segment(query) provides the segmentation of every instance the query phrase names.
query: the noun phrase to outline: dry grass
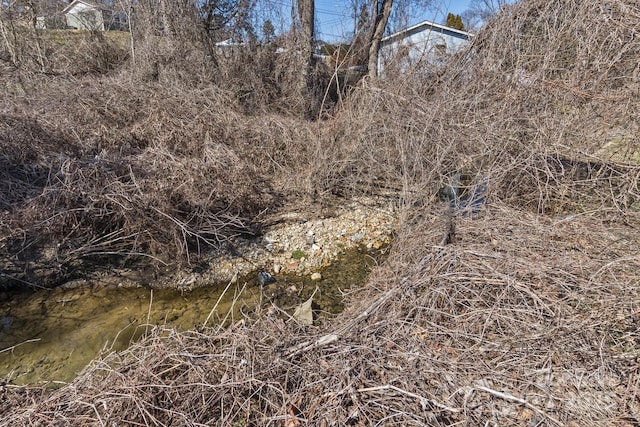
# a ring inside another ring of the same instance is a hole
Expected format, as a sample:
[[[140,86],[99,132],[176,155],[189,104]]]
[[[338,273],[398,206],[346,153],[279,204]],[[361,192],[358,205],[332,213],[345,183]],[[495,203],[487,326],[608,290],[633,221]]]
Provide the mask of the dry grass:
[[[639,353],[638,234],[638,67],[640,12],[634,2],[620,0],[607,3],[524,1],[508,9],[481,33],[470,48],[429,81],[418,75],[363,84],[331,119],[315,124],[264,105],[249,116],[234,92],[216,88],[213,94],[192,81],[173,96],[167,87],[141,86],[137,103],[100,103],[94,95],[79,110],[89,125],[79,128],[79,141],[92,140],[102,156],[113,156],[112,168],[130,165],[112,176],[136,178],[117,185],[132,187],[121,195],[141,194],[122,210],[123,221],[135,217],[138,201],[153,196],[152,206],[172,206],[163,193],[150,195],[148,189],[163,185],[173,188],[185,180],[194,184],[182,200],[208,200],[210,213],[218,198],[204,197],[203,165],[210,168],[224,206],[235,206],[227,193],[255,185],[243,199],[258,201],[225,211],[245,217],[285,196],[312,199],[330,194],[373,191],[382,186],[398,188],[402,214],[390,260],[373,272],[366,287],[347,297],[348,309],[336,318],[313,327],[303,327],[269,305],[231,327],[181,333],[158,327],[128,350],[96,360],[72,383],[50,392],[4,385],[3,425],[393,425],[632,426],[640,422],[638,357]],[[2,188],[4,206],[29,206],[48,184],[35,166],[45,164],[38,150],[3,159],[17,193]],[[478,215],[456,215],[438,200],[437,191],[459,170],[488,185],[487,204]],[[2,129],[29,129],[13,141],[76,141],[56,127],[30,116]],[[111,112],[132,119],[126,127],[96,132]],[[65,187],[60,165],[58,190],[43,194],[64,194],[82,187],[81,182]],[[108,87],[121,87],[120,97],[136,97],[120,77]],[[162,216],[139,215],[149,220],[138,234],[155,232],[152,223]],[[234,180],[227,182],[217,168],[232,169]],[[68,157],[85,146],[69,143]],[[88,190],[89,200],[100,192]]]

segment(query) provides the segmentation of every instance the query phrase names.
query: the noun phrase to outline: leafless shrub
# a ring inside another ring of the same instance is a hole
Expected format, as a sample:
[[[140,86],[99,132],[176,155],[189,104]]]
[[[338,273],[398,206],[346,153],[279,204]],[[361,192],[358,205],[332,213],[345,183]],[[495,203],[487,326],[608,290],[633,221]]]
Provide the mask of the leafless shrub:
[[[12,249],[54,247],[56,251],[55,258],[47,261],[61,265],[73,264],[72,260],[93,255],[145,255],[160,259],[185,258],[205,247],[217,246],[232,234],[248,230],[249,219],[270,203],[273,197],[250,158],[243,158],[244,150],[234,133],[240,128],[241,115],[225,114],[222,106],[227,99],[214,91],[192,92],[187,101],[182,93],[147,94],[141,98],[126,86],[108,96],[119,97],[113,108],[104,108],[109,102],[101,88],[88,81],[74,111],[66,110],[46,116],[52,123],[42,124],[42,117],[28,120],[5,117],[2,144],[7,148],[4,163],[16,162],[16,166],[5,171],[7,185],[2,194],[3,207],[9,208],[4,237]],[[68,102],[54,97],[71,94],[48,92],[44,105]]]
[[[130,99],[113,117],[95,95],[77,109],[88,124],[78,135],[115,160],[113,176],[120,177],[119,203],[136,212],[126,199],[143,200],[123,158],[127,159],[137,183],[150,174],[144,194],[160,185],[174,186],[184,178],[200,186],[199,173],[209,152],[224,168],[240,163],[239,175],[265,180],[279,196],[375,191],[383,185],[400,189],[401,217],[389,262],[375,270],[365,288],[348,296],[347,311],[314,327],[303,327],[272,306],[260,308],[252,317],[231,327],[182,333],[160,327],[125,352],[108,354],[88,367],[74,382],[36,399],[20,395],[16,386],[5,386],[8,404],[1,409],[5,425],[61,424],[250,425],[347,425],[403,424],[420,425],[636,425],[640,417],[638,368],[638,236],[637,55],[638,10],[634,2],[616,1],[607,3],[530,0],[514,4],[480,33],[469,49],[430,80],[416,74],[385,82],[365,82],[330,120],[313,123],[289,115],[245,114],[232,90],[173,87],[136,95],[121,80],[121,96]],[[477,216],[456,212],[436,194],[459,171],[487,181],[487,204]],[[21,186],[19,200],[2,194],[4,204],[28,203],[36,190]],[[23,168],[10,175],[28,182],[35,169]],[[124,123],[102,134],[94,123]],[[179,192],[187,200],[200,200],[204,194]],[[153,201],[166,208],[168,202],[159,194]],[[60,189],[65,176],[60,165]],[[229,185],[220,177],[216,185]]]
[[[0,66],[4,72],[19,71],[23,73],[40,73],[62,75],[74,75],[90,73],[105,73],[123,64],[127,55],[126,49],[119,44],[116,36],[109,38],[99,31],[46,30],[38,27],[35,9],[23,8],[17,1],[0,9]]]
[[[428,79],[418,73],[406,73],[372,89],[366,88],[349,101],[340,129],[348,139],[351,132],[360,134],[352,139],[368,146],[361,149],[369,161],[363,162],[361,156],[351,157],[352,165],[362,161],[365,170],[372,171],[374,165],[402,177],[411,194],[435,195],[438,187],[458,170],[478,174],[491,181],[491,192],[495,197],[539,211],[562,211],[607,205],[624,211],[637,197],[637,144],[631,141],[636,121],[637,61],[638,44],[630,41],[637,28],[638,10],[624,1],[602,6],[586,6],[579,2],[540,3],[520,2],[508,9],[475,38],[469,48]]]
[[[16,84],[15,93],[7,95],[2,125],[3,163],[16,165],[4,172],[7,179],[0,198],[7,211],[3,223],[6,257],[3,264],[9,277],[30,282],[46,282],[51,285],[67,279],[85,268],[84,261],[103,258],[134,260],[142,257],[161,262],[188,261],[208,248],[217,247],[232,235],[251,231],[253,218],[264,209],[277,209],[287,194],[312,195],[314,186],[304,165],[314,165],[313,148],[318,145],[316,124],[290,116],[276,116],[268,112],[271,101],[283,96],[270,90],[277,90],[277,82],[264,87],[267,75],[234,80],[216,85],[202,83],[203,76],[182,80],[179,74],[193,69],[172,60],[152,79],[127,71],[98,79],[90,75],[74,79],[61,78],[55,81],[32,75],[28,86]],[[216,70],[230,72],[244,62],[235,56]],[[244,83],[255,86],[246,94],[241,94]]]

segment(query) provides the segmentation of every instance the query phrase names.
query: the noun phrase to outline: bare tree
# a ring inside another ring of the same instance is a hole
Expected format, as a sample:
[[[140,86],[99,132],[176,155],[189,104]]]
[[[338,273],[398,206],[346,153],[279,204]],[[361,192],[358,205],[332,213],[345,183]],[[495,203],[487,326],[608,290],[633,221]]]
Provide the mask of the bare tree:
[[[314,0],[297,0],[298,16],[300,26],[299,39],[300,47],[302,55],[308,66],[310,66],[313,53],[314,33]]]
[[[373,28],[369,50],[368,69],[369,77],[378,77],[378,60],[380,44],[386,28],[388,20],[392,10],[393,4],[393,0],[373,0],[374,14],[374,21]]]
[[[353,3],[354,7],[358,6],[359,10],[357,14],[354,8],[354,30],[350,48],[351,52],[351,63],[354,65],[364,65],[368,63],[368,57],[371,38],[372,27],[373,23],[371,17],[371,6],[370,2],[364,2],[361,0],[354,0]]]
[[[507,5],[513,3],[513,0],[471,0],[469,4],[469,8],[463,13],[463,17],[466,22],[467,27],[472,28],[477,28],[494,16],[499,13],[502,8]]]
[[[312,110],[311,104],[314,102],[311,99],[309,88],[311,83],[310,78],[313,62],[314,31],[315,15],[314,0],[297,0],[297,22],[298,26],[297,30],[298,41],[298,45],[300,53],[300,71],[297,89],[303,99],[305,99],[307,113]]]
[[[411,15],[410,10],[412,9],[427,10],[432,3],[432,0],[397,0],[394,4],[394,0],[372,0],[372,7],[374,20],[371,35],[369,47],[369,57],[368,62],[369,76],[374,77],[378,76],[378,61],[380,45],[390,20],[394,21],[396,25],[402,28],[407,26]]]
[[[252,27],[251,20],[255,6],[255,2],[251,0],[204,0],[200,2],[199,12],[208,35],[217,41],[221,38],[233,37],[244,40],[249,39],[253,36],[254,31]]]

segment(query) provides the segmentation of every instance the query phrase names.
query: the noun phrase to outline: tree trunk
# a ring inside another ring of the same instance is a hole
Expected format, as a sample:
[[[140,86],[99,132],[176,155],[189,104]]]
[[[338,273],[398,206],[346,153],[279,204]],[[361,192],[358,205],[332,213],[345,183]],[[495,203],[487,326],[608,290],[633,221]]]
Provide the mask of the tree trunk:
[[[299,91],[307,106],[306,110],[309,110],[311,101],[309,91],[309,80],[312,67],[314,36],[314,0],[297,0],[298,16],[300,25],[299,38],[298,40],[301,58],[300,68]]]
[[[378,0],[373,0],[375,5],[375,18],[369,50],[368,71],[370,77],[374,78],[378,76],[378,63],[380,43],[385,31],[388,20],[392,10],[393,0],[381,0],[381,4]]]
[[[313,54],[314,30],[314,0],[297,0],[298,10],[298,14],[300,25],[300,49],[303,59],[308,67],[309,65],[310,67]]]

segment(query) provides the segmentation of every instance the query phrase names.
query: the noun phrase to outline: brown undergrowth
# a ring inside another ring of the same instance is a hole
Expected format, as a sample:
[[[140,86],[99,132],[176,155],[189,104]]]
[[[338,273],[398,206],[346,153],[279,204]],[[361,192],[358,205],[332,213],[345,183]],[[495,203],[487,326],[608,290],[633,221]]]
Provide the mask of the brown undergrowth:
[[[149,157],[178,159],[190,150],[171,137],[181,129],[201,129],[198,142],[221,134],[234,143],[236,175],[253,183],[267,175],[272,189],[300,197],[373,191],[383,185],[399,190],[400,220],[389,261],[375,269],[364,288],[346,296],[348,308],[334,319],[325,319],[315,326],[301,326],[269,303],[227,328],[203,329],[182,333],[159,326],[124,352],[106,354],[86,368],[75,381],[52,392],[4,385],[4,425],[66,424],[71,425],[511,425],[534,426],[635,425],[640,421],[638,357],[639,351],[638,234],[638,67],[640,15],[635,2],[616,1],[605,3],[524,1],[508,8],[477,35],[470,48],[429,79],[409,73],[401,78],[365,82],[330,120],[314,124],[281,114],[248,116],[230,111],[205,117],[181,117],[170,97],[155,101],[156,126],[141,126],[143,145],[126,148],[140,153],[155,147]],[[482,205],[460,210],[437,198],[445,184],[464,195],[478,194]],[[181,179],[193,179],[188,164],[194,156],[174,165],[187,168]],[[40,193],[25,185],[21,198]],[[32,168],[15,172],[28,181]],[[140,168],[146,171],[163,162],[149,162]],[[203,132],[208,123],[228,123]]]
[[[434,215],[424,222],[424,231],[398,241],[407,249],[373,274],[367,287],[353,295],[347,312],[319,327],[303,328],[275,309],[258,312],[252,320],[240,321],[230,328],[182,333],[159,327],[129,349],[93,362],[74,382],[7,415],[7,425],[45,423],[223,425],[238,423],[249,425],[372,425],[377,423],[427,425],[475,424],[520,425],[632,425],[638,412],[636,348],[638,258],[620,260],[640,237],[622,225],[612,226],[606,219],[585,215],[559,222],[506,207],[493,207],[481,217],[460,219],[456,244],[438,247],[443,228],[433,226]],[[572,236],[577,234],[588,236],[575,248]],[[605,262],[594,254],[607,253],[613,261]],[[17,391],[8,386],[5,393],[13,400]]]

